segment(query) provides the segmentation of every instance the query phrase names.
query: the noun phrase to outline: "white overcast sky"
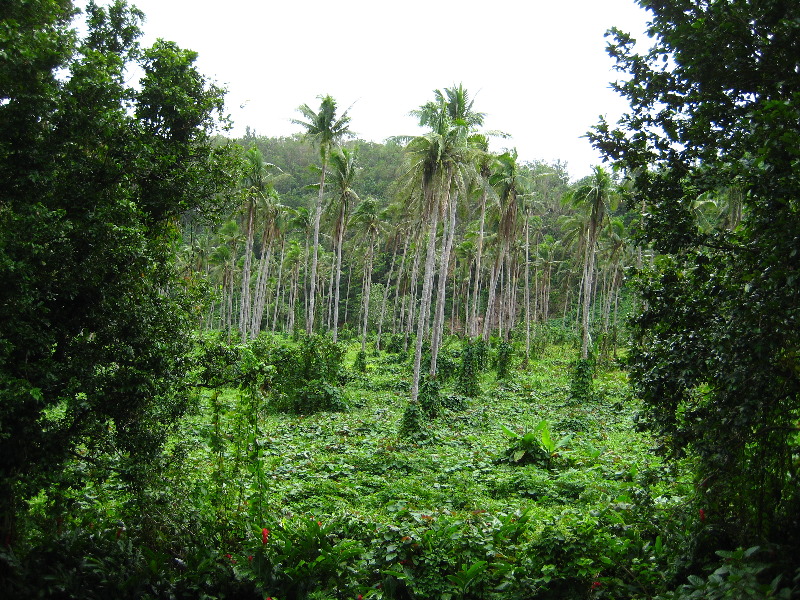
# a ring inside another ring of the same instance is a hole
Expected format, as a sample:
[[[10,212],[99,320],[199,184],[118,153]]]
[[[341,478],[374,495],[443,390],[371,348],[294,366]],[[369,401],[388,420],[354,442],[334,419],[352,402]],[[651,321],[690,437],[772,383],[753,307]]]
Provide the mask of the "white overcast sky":
[[[247,125],[264,136],[286,136],[300,131],[290,120],[300,116],[295,109],[304,102],[317,109],[319,94],[331,94],[343,109],[350,107],[351,127],[362,139],[380,141],[391,136],[420,132],[408,112],[434,97],[431,91],[462,83],[475,99],[474,109],[486,113],[485,129],[508,132],[513,138],[496,143],[497,147],[516,147],[522,160],[566,160],[573,179],[587,174],[601,159],[583,136],[602,114],[616,122],[626,105],[607,85],[618,77],[606,52],[604,33],[614,25],[643,41],[647,15],[633,0],[501,0],[478,2],[470,0],[410,0],[391,2],[376,0],[225,0],[129,0],[145,13],[143,45],[161,37],[198,52],[199,71],[228,88],[227,106],[234,123],[233,135],[242,135]]]

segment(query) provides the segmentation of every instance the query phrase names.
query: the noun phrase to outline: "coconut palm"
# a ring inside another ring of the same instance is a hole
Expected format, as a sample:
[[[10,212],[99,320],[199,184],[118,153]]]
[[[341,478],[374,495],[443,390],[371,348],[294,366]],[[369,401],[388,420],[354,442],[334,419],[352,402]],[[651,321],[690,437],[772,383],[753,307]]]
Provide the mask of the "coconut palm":
[[[332,149],[341,139],[352,135],[349,129],[350,118],[347,110],[337,117],[337,103],[330,95],[318,96],[321,101],[319,110],[315,112],[306,103],[298,108],[305,120],[295,118],[292,122],[304,128],[304,137],[319,149],[321,163],[318,196],[313,213],[313,254],[310,279],[310,286],[308,310],[306,322],[306,332],[309,336],[313,330],[315,314],[315,300],[318,262],[320,221],[322,209],[327,168]]]
[[[499,213],[498,237],[500,245],[489,288],[489,293],[485,318],[483,326],[483,338],[488,341],[490,328],[495,308],[497,283],[504,264],[508,270],[510,260],[509,249],[516,233],[518,206],[518,197],[520,182],[516,151],[512,150],[497,157],[489,182],[496,191]]]
[[[351,209],[358,200],[358,196],[353,187],[358,171],[356,149],[350,150],[343,147],[331,155],[331,177],[335,193],[334,199],[331,203],[334,208],[334,226],[333,237],[336,254],[334,269],[335,284],[334,291],[332,335],[333,341],[337,341],[338,333],[342,248],[346,229]]]
[[[253,146],[245,155],[245,167],[242,185],[245,191],[246,200],[243,217],[245,240],[245,251],[242,275],[242,285],[239,328],[243,339],[247,338],[252,320],[252,308],[250,284],[255,230],[257,212],[259,205],[268,202],[268,198],[274,193],[272,186],[272,171],[277,169],[276,165],[266,162],[260,150]]]
[[[417,319],[417,334],[412,385],[412,403],[417,401],[423,340],[426,332],[431,303],[437,228],[440,213],[450,207],[452,187],[459,165],[464,164],[467,147],[468,131],[465,127],[454,124],[442,99],[438,111],[431,111],[429,105],[424,105],[420,110],[424,116],[419,117],[421,124],[427,124],[433,127],[431,131],[411,140],[406,148],[410,163],[408,176],[422,201],[421,210],[421,219],[428,236],[420,308]]]
[[[579,209],[585,217],[585,248],[583,266],[583,276],[581,309],[581,359],[587,360],[590,337],[589,330],[589,314],[591,309],[594,271],[598,237],[605,222],[607,209],[616,198],[613,181],[610,174],[601,167],[594,167],[594,173],[583,182],[567,199],[573,207]]]
[[[359,204],[353,215],[352,221],[354,226],[358,226],[367,241],[367,246],[365,254],[363,297],[363,318],[361,350],[365,352],[368,323],[374,248],[378,233],[383,229],[383,223],[379,215],[377,201],[373,198],[367,198]]]

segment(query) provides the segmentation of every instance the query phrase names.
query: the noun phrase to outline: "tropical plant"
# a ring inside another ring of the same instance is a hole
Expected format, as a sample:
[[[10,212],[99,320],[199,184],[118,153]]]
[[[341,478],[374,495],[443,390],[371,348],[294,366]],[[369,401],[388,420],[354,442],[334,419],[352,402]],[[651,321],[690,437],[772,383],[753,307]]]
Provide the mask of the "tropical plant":
[[[305,120],[297,119],[292,121],[304,129],[304,137],[318,148],[321,162],[318,195],[313,212],[313,251],[310,278],[310,286],[308,306],[306,318],[306,334],[310,336],[314,329],[316,289],[319,247],[320,220],[322,211],[326,177],[328,165],[333,147],[338,144],[341,139],[352,135],[349,129],[350,118],[347,110],[337,117],[337,102],[329,95],[319,96],[320,102],[320,107],[317,113],[306,104],[301,105],[298,109]]]

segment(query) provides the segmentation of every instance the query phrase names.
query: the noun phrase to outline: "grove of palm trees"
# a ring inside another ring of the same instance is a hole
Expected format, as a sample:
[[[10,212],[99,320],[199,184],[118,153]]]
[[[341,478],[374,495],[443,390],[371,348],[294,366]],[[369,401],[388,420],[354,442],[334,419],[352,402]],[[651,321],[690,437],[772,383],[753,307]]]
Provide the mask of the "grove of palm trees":
[[[780,0],[638,1],[650,14],[650,49],[642,54],[628,34],[613,28],[608,47],[622,78],[611,85],[631,107],[617,123],[586,123],[587,139],[605,158],[587,177],[572,180],[565,161],[523,161],[505,133],[488,130],[479,97],[463,83],[448,82],[408,105],[421,131],[377,142],[358,139],[358,106],[342,107],[335,97],[298,98],[293,136],[226,133],[223,90],[196,70],[196,54],[164,40],[139,48],[141,13],[122,2],[87,6],[87,31],[75,33],[71,0],[30,0],[0,8],[0,265],[5,283],[0,296],[0,596],[9,598],[582,599],[799,598],[800,594],[800,492],[800,350],[797,289],[800,174],[800,9]]]

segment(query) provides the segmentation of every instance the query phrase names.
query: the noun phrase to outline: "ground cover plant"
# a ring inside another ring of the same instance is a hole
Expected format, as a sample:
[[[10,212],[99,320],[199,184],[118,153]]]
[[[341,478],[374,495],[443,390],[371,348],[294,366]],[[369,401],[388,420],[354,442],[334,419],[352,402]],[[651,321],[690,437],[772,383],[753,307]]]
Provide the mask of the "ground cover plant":
[[[682,554],[683,535],[693,540],[702,522],[673,525],[688,497],[685,483],[651,452],[652,438],[635,430],[639,404],[630,396],[625,373],[613,367],[597,374],[594,397],[578,403],[570,396],[571,348],[554,345],[524,371],[481,371],[481,393],[470,399],[456,394],[457,381],[438,390],[441,402],[435,415],[422,410],[415,436],[401,427],[408,403],[409,364],[398,364],[390,352],[368,353],[364,372],[352,368],[360,351],[357,343],[327,355],[339,368],[308,371],[309,361],[320,360],[328,345],[265,335],[249,345],[231,346],[218,339],[203,339],[195,356],[195,407],[163,453],[166,480],[149,482],[144,489],[129,490],[116,464],[105,465],[105,483],[71,485],[41,494],[31,506],[30,540],[48,540],[27,548],[26,573],[16,584],[67,593],[83,586],[128,598],[202,592],[215,597],[329,598],[403,598],[652,597],[675,572],[671,560]],[[316,392],[290,404],[274,381],[289,359],[318,386],[331,385],[343,405],[320,407]],[[85,556],[73,566],[53,557],[58,547]],[[131,510],[142,502],[149,508],[145,523]],[[78,461],[64,479],[78,478]]]
[[[587,136],[613,165],[572,183],[562,163],[521,162],[514,149],[494,153],[473,98],[461,83],[433,91],[433,99],[413,111],[423,133],[356,148],[349,113],[324,94],[317,110],[303,103],[293,139],[225,139],[224,91],[195,70],[196,54],[160,39],[148,49],[139,46],[141,12],[118,0],[101,7],[90,1],[78,28],[72,0],[28,0],[0,5],[0,471],[0,597],[21,598],[523,599],[534,598],[790,598],[800,596],[800,403],[798,196],[800,5],[780,0],[639,0],[651,15],[652,48],[644,55],[624,31],[609,31],[609,50],[623,78],[614,85],[632,107],[615,126],[602,121]]]

